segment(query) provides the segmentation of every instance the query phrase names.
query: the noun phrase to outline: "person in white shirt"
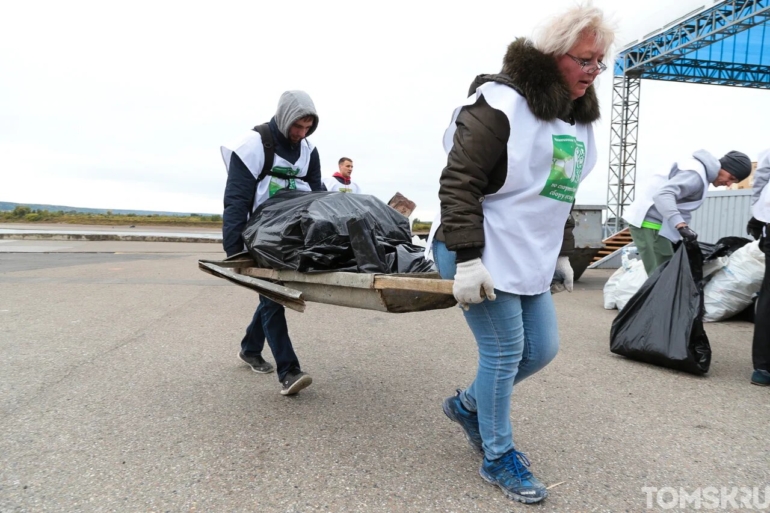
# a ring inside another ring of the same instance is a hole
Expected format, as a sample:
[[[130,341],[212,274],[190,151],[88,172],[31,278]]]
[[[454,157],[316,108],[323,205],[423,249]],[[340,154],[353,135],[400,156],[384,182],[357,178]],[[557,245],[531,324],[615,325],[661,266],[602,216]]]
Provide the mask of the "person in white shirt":
[[[331,177],[324,180],[324,184],[327,190],[331,192],[361,193],[361,189],[360,186],[352,181],[351,177],[353,170],[353,161],[349,158],[343,157],[338,161],[339,170]]]
[[[766,187],[770,180],[770,148],[760,156],[755,174],[753,186],[752,217],[746,230],[759,241],[759,246],[765,254],[765,272],[758,298],[755,312],[752,357],[754,369],[751,379],[752,384],[763,386],[770,386],[770,240],[768,236],[770,232],[770,188]]]
[[[557,355],[559,343],[556,314],[550,288],[556,272],[567,279],[572,273],[568,256],[560,256],[565,228],[580,183],[595,166],[597,154],[592,126],[601,113],[593,82],[607,67],[605,61],[615,33],[598,8],[579,5],[559,13],[534,40],[519,38],[509,45],[501,73],[478,76],[471,86],[468,98],[455,110],[444,138],[447,160],[439,181],[440,215],[432,228],[432,253],[442,279],[454,279],[453,291],[478,346],[477,373],[471,385],[444,400],[443,411],[449,419],[459,424],[473,449],[484,456],[479,473],[484,480],[500,487],[506,497],[525,503],[537,503],[549,496],[545,485],[532,474],[528,458],[515,446],[511,421],[511,397],[520,382],[545,367]]]

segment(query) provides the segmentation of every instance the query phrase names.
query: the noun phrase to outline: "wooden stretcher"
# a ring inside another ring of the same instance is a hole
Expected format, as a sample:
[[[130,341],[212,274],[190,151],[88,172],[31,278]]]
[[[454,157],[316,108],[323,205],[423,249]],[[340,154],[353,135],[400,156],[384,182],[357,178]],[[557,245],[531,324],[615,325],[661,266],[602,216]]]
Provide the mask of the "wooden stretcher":
[[[294,271],[259,268],[246,252],[221,261],[199,260],[199,268],[203,271],[255,291],[268,298],[296,311],[303,312],[307,301],[356,308],[396,313],[417,312],[451,307],[457,304],[452,293],[453,281],[441,279],[438,273],[389,274],[374,274],[339,272],[317,273],[302,273]]]

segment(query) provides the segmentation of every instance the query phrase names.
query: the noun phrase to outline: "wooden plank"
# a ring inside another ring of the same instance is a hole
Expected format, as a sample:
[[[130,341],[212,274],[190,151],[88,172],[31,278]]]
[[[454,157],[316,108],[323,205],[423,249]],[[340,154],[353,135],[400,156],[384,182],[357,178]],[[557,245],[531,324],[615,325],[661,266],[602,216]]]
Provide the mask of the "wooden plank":
[[[383,275],[338,272],[322,273],[302,273],[252,267],[224,267],[225,261],[210,261],[200,260],[199,267],[204,271],[255,291],[298,311],[303,311],[307,301],[347,307],[395,313],[416,312],[450,307],[456,304],[452,292],[452,281],[440,279],[438,273],[397,274]],[[270,280],[281,283],[271,283],[264,280]],[[292,297],[300,301],[291,301]]]
[[[316,302],[330,305],[387,312],[388,308],[383,301],[382,296],[382,291],[369,288],[363,288],[339,286],[334,286],[326,284],[301,282],[282,282],[286,285],[302,291],[304,299],[309,302]]]
[[[425,278],[420,275],[391,275],[337,272],[323,273],[300,273],[293,271],[278,270],[258,268],[243,268],[240,273],[248,276],[285,282],[296,282],[320,284],[339,287],[365,288],[379,290],[386,289],[407,290],[446,294],[452,294],[453,281],[440,279],[438,273],[424,273],[431,278]]]
[[[240,274],[252,277],[257,278],[273,280],[278,280],[278,271],[271,269],[251,267],[246,268],[241,268]]]
[[[374,288],[380,290],[386,289],[401,290],[436,293],[452,295],[453,281],[440,279],[430,279],[415,277],[409,277],[385,275],[375,275]]]
[[[298,312],[304,312],[305,306],[305,301],[300,291],[262,280],[242,275],[233,271],[209,262],[199,261],[199,268],[204,271],[215,276],[224,278],[236,284],[253,290],[266,297]]]
[[[457,303],[452,294],[396,289],[381,289],[374,292],[381,294],[382,299],[387,307],[387,311],[393,313],[399,313],[416,312],[454,307]]]
[[[374,289],[374,280],[377,275],[371,274],[340,272],[318,273],[301,273],[294,271],[257,268],[242,268],[241,273],[247,276],[284,282],[295,282],[319,284],[334,286],[370,289]]]
[[[254,261],[250,259],[236,259],[234,260],[223,260],[225,261],[217,260],[218,261],[210,260],[198,260],[200,262],[208,264],[212,264],[218,267],[223,268],[233,269],[253,267],[254,265]]]

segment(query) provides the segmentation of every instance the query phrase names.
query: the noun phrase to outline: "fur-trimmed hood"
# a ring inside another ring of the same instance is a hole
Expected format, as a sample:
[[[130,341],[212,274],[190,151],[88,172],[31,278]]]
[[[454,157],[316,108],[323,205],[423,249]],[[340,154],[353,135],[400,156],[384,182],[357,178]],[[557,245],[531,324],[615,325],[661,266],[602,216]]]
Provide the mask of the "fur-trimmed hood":
[[[573,101],[569,89],[562,76],[554,58],[535,49],[530,40],[520,37],[510,44],[504,57],[502,73],[477,76],[470,88],[469,95],[474,93],[479,86],[490,81],[498,82],[513,88],[525,98],[530,109],[537,118],[547,121],[558,119],[586,124],[592,123],[600,118],[600,109],[594,86],[591,85],[583,96]]]

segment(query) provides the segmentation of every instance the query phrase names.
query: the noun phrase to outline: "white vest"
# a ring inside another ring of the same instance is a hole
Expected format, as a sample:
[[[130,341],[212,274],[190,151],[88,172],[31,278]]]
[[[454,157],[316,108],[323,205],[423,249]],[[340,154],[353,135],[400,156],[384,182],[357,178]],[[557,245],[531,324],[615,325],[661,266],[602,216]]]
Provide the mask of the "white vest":
[[[638,228],[642,226],[647,213],[654,203],[653,197],[665,184],[671,175],[670,171],[668,175],[654,175],[644,188],[624,213],[623,217],[629,224]],[[707,178],[705,166],[698,160],[694,158],[676,162],[672,167],[672,172],[674,169],[695,171],[702,180],[704,185],[702,197],[698,200],[684,203],[677,203],[677,208],[686,222],[690,221],[692,212],[701,206],[707,195],[709,182]],[[673,242],[678,242],[681,238],[679,233],[669,220],[663,219],[661,223],[660,235]]]
[[[547,122],[537,118],[530,110],[524,97],[510,87],[494,82],[488,82],[479,87],[466,103],[454,111],[451,123],[444,136],[444,147],[448,154],[451,150],[456,126],[455,121],[463,106],[473,104],[483,95],[489,105],[507,116],[510,126],[510,136],[507,144],[508,164],[507,178],[500,190],[484,197],[483,204],[485,244],[482,259],[492,278],[496,289],[520,295],[537,295],[549,290],[563,238],[564,227],[580,182],[590,173],[596,162],[596,151],[592,125],[582,124],[571,125],[559,119]],[[438,227],[434,222],[432,236]]]
[[[343,184],[339,182],[335,177],[329,177],[324,180],[324,183],[328,191],[333,192],[337,192],[352,193],[361,194],[361,188],[355,183],[351,181],[350,184]]]
[[[255,131],[250,131],[244,138],[232,145],[219,147],[228,173],[232,153],[237,155],[255,178],[258,179],[262,170],[265,157],[264,150],[260,134]],[[304,180],[286,179],[268,175],[258,183],[251,212],[281,189],[293,189],[307,191],[311,191],[310,185]],[[308,171],[311,153],[315,147],[305,138],[300,143],[300,156],[294,165],[275,154],[271,170],[299,178],[305,177]]]
[[[752,207],[752,214],[755,219],[765,223],[770,223],[770,196],[768,184],[766,182],[759,197]],[[770,167],[770,150],[767,150],[764,154],[760,156],[757,168],[758,169]]]

